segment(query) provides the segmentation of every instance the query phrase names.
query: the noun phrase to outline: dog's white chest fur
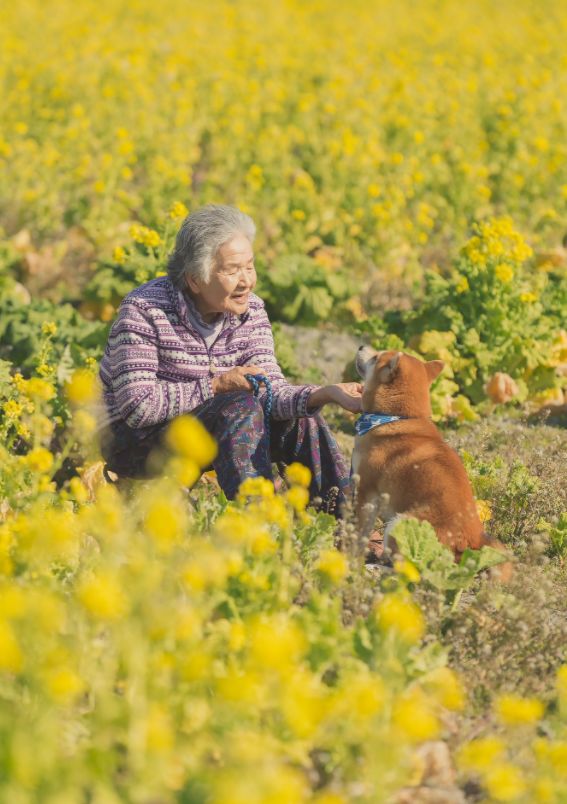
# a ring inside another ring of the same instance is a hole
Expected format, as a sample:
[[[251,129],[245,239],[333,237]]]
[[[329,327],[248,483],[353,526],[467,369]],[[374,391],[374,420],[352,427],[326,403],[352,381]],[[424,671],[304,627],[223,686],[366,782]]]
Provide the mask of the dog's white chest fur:
[[[361,436],[356,436],[355,438],[354,447],[351,460],[352,474],[359,474],[359,470],[361,459]]]

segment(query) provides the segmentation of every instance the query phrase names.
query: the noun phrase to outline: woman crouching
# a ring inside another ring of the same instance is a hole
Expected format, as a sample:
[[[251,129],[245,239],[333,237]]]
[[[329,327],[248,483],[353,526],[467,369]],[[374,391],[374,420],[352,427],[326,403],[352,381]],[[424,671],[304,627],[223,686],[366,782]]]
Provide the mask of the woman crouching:
[[[320,412],[324,404],[335,403],[354,413],[361,410],[361,386],[357,383],[341,383],[327,386],[293,385],[286,381],[275,357],[272,329],[262,300],[252,292],[257,282],[252,247],[256,227],[249,216],[228,205],[207,205],[186,217],[177,235],[175,247],[168,261],[168,276],[146,282],[125,297],[112,326],[100,368],[107,418],[100,442],[107,468],[122,478],[151,477],[150,453],[161,444],[165,429],[174,417],[189,413],[198,418],[218,442],[218,454],[213,464],[219,483],[228,498],[233,500],[243,479],[258,476],[273,480],[272,463],[285,464],[297,461],[311,469],[310,499],[321,498],[328,509],[332,500],[342,504],[349,472],[336,442]],[[266,418],[266,387],[256,396],[245,374],[267,376],[273,396],[268,428]]]

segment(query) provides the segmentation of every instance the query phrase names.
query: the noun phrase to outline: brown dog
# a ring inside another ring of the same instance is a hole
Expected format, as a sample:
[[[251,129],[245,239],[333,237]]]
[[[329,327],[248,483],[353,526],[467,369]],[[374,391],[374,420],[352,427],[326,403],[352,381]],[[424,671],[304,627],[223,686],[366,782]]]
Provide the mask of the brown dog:
[[[377,514],[387,524],[383,543],[386,549],[389,534],[400,517],[413,517],[431,522],[441,543],[452,550],[457,562],[466,548],[477,549],[485,545],[501,548],[500,544],[491,541],[484,532],[468,477],[457,453],[445,443],[431,419],[430,385],[443,369],[444,363],[438,360],[426,362],[404,353],[392,351],[376,351],[364,346],[357,351],[356,368],[364,382],[362,401],[363,416],[359,419],[352,462],[354,474],[359,474],[357,510],[361,532],[365,539],[369,536]],[[377,414],[382,414],[383,423],[377,424]]]

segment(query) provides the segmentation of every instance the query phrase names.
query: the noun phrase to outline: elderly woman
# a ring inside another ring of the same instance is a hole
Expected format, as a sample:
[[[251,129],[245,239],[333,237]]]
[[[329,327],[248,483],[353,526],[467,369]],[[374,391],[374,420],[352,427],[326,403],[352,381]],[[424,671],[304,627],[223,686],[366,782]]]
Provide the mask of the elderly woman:
[[[272,329],[261,299],[252,292],[257,282],[252,246],[256,228],[251,218],[232,206],[208,205],[187,216],[178,232],[175,247],[168,261],[168,276],[149,281],[125,296],[111,330],[100,369],[108,420],[101,444],[107,468],[122,477],[148,477],[147,459],[173,418],[189,412],[200,420],[218,442],[218,455],[213,464],[221,487],[229,499],[234,498],[241,482],[247,477],[262,476],[273,480],[272,463],[301,462],[312,470],[310,496],[328,502],[337,497],[340,503],[349,478],[346,464],[320,412],[325,403],[335,403],[354,413],[361,409],[361,386],[357,383],[342,383],[328,386],[292,385],[286,381],[275,357]],[[273,392],[270,426],[266,428],[266,389],[256,398],[246,375],[263,374],[270,380]]]

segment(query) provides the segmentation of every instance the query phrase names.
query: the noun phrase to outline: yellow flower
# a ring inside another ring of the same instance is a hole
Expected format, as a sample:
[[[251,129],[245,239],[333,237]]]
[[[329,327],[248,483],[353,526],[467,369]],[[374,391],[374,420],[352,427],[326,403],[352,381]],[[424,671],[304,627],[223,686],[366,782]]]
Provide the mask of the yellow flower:
[[[300,486],[294,486],[286,492],[285,496],[288,502],[296,512],[300,512],[304,511],[308,504],[309,500],[309,495],[308,490]]]
[[[270,499],[274,497],[274,484],[268,479],[260,476],[246,478],[241,484],[239,488],[238,496],[240,500],[244,500],[248,497],[256,497]]]
[[[392,715],[392,722],[404,735],[410,742],[421,742],[436,738],[440,731],[440,723],[431,706],[421,690],[415,689],[405,693],[395,702]]]
[[[91,413],[85,410],[77,410],[73,413],[72,420],[73,426],[76,434],[85,439],[92,435],[96,431],[97,425],[97,420]]]
[[[344,555],[335,549],[328,549],[320,552],[319,557],[315,565],[316,571],[333,584],[339,584],[345,577],[348,571],[348,562]]]
[[[246,629],[244,624],[240,621],[233,621],[229,623],[228,635],[228,646],[231,651],[239,651],[244,646],[246,639]]]
[[[284,500],[283,496],[268,497],[256,498],[249,506],[250,511],[263,520],[272,524],[283,530],[288,530],[292,523],[289,509]]]
[[[306,640],[298,625],[283,614],[260,618],[250,626],[250,656],[252,660],[262,667],[273,669],[287,668],[291,664],[295,664],[303,653],[306,646]]]
[[[544,711],[544,706],[538,699],[532,698],[523,698],[512,695],[502,695],[495,701],[494,708],[496,714],[501,723],[510,726],[530,725],[535,723],[543,717]]]
[[[468,292],[470,288],[468,280],[466,276],[460,276],[455,288],[456,293],[461,294]]]
[[[48,376],[54,372],[54,367],[44,362],[43,362],[38,365],[37,372],[40,376]]]
[[[29,427],[21,422],[19,422],[16,427],[16,432],[18,436],[27,441],[31,439],[31,432]]]
[[[102,571],[97,574],[83,580],[79,583],[76,593],[79,600],[89,613],[95,618],[112,621],[123,617],[128,609],[128,602],[121,583],[115,575],[107,571]]]
[[[7,618],[20,618],[27,612],[27,597],[24,589],[18,586],[13,585],[11,586],[4,586],[0,587],[0,616]]]
[[[130,235],[135,242],[145,245],[151,248],[158,247],[162,242],[160,235],[156,231],[139,224],[135,224],[130,227]]]
[[[216,687],[219,694],[224,699],[231,702],[248,704],[258,706],[265,694],[264,676],[254,671],[236,672],[233,668],[216,681]]]
[[[337,696],[334,703],[334,709],[338,715],[356,719],[359,723],[370,720],[383,711],[385,703],[388,699],[387,692],[382,678],[369,672],[366,668],[362,668],[357,672],[351,673],[347,672],[343,678],[340,686],[337,690]]]
[[[180,456],[175,456],[168,461],[168,473],[173,476],[180,486],[190,488],[199,480],[201,473],[199,466],[194,460]]]
[[[309,487],[311,480],[311,472],[309,468],[299,462],[295,462],[286,467],[285,474],[286,478],[290,484],[301,486],[305,488]]]
[[[78,406],[85,405],[95,400],[98,394],[98,388],[96,378],[92,371],[85,369],[78,369],[73,374],[65,387],[67,397],[71,403]]]
[[[22,422],[18,422],[16,426],[16,432],[20,437],[24,439],[24,441],[29,441],[31,437],[31,431],[27,424],[23,424]]]
[[[146,746],[148,751],[152,753],[161,753],[171,750],[175,742],[175,734],[169,712],[160,704],[154,702],[150,705],[150,709],[146,723]]]
[[[194,555],[181,567],[181,577],[187,587],[197,593],[215,587],[219,588],[224,585],[229,575],[234,575],[240,570],[242,562],[242,556],[238,553],[221,550],[203,540],[198,542],[193,541]]]
[[[113,249],[112,257],[113,261],[119,265],[123,265],[126,261],[126,257],[127,257],[125,249],[119,246],[118,246]]]
[[[56,334],[58,330],[56,322],[51,321],[42,323],[42,334],[52,336]]]
[[[49,439],[53,433],[55,426],[54,421],[41,413],[35,413],[30,420],[30,424],[36,434],[43,440]]]
[[[481,500],[477,499],[476,504],[477,511],[480,521],[483,523],[490,521],[492,517],[492,513],[491,506],[489,502],[485,500]]]
[[[496,266],[495,271],[495,275],[501,282],[506,283],[510,283],[514,276],[514,270],[509,264],[501,263]]]
[[[69,491],[72,497],[79,503],[83,503],[87,502],[89,498],[89,494],[88,490],[85,485],[79,477],[72,477],[69,482]]]
[[[43,674],[43,679],[48,693],[53,700],[57,703],[65,704],[70,702],[80,693],[84,690],[85,686],[84,681],[71,669],[63,666],[50,669]]]
[[[156,500],[152,502],[146,514],[144,525],[146,531],[155,541],[157,546],[164,551],[169,551],[182,534],[184,523],[183,509],[180,505],[176,505],[174,501],[164,500]]]
[[[0,671],[6,671],[16,673],[22,669],[23,661],[23,655],[13,631],[11,627],[7,622],[0,620]]]
[[[204,468],[211,464],[217,454],[217,445],[215,440],[196,417],[188,415],[183,415],[173,420],[167,430],[165,439],[168,446],[177,453],[196,462],[200,468]]]
[[[559,740],[551,741],[547,739],[539,738],[534,741],[533,746],[534,754],[540,764],[549,767],[558,772],[563,772],[567,766],[567,741],[563,740]]]
[[[522,303],[529,304],[533,303],[537,301],[537,295],[532,292],[522,292],[520,295],[520,300]]]
[[[533,793],[535,797],[535,801],[539,804],[553,804],[557,801],[555,785],[551,779],[545,778],[537,779],[533,786]]]
[[[449,667],[439,667],[427,674],[422,680],[422,684],[427,693],[432,694],[441,706],[452,711],[460,711],[464,709],[466,701],[464,690],[456,674]]]
[[[285,720],[296,735],[301,738],[312,738],[316,732],[328,711],[328,697],[326,693],[327,689],[319,681],[317,677],[304,670],[299,670],[286,680],[282,696],[281,707]]]
[[[458,766],[464,771],[468,771],[478,773],[483,773],[489,770],[493,766],[495,761],[504,753],[505,747],[501,740],[495,737],[488,737],[474,740],[463,746],[459,751],[457,757]]]
[[[198,610],[191,606],[186,605],[182,607],[176,607],[174,615],[174,633],[177,640],[183,641],[201,638],[202,632],[202,628],[203,622]]]
[[[229,508],[215,521],[215,533],[229,544],[238,545],[247,544],[252,530],[256,527],[256,520],[250,516],[247,512]]]
[[[417,583],[420,581],[420,574],[416,567],[410,562],[404,559],[405,560],[397,560],[394,564],[394,569],[398,574],[403,576],[408,582]]]
[[[188,215],[188,208],[182,202],[178,201],[173,203],[168,213],[169,218],[174,220],[178,220],[184,218]]]
[[[252,532],[250,536],[250,550],[253,555],[258,556],[273,554],[277,551],[278,545],[276,540],[266,528],[260,528],[256,527]]]
[[[3,403],[2,407],[5,415],[8,420],[15,420],[19,418],[23,412],[23,408],[22,404],[16,401],[11,399]]]
[[[421,611],[413,602],[410,597],[398,593],[385,595],[375,609],[375,616],[380,629],[396,635],[403,641],[412,644],[420,640],[424,632],[424,620]]]
[[[257,765],[248,773],[231,769],[220,769],[215,777],[213,801],[219,804],[272,804],[304,804],[308,799],[307,783],[304,774],[299,771],[281,764],[267,767],[263,770]]]
[[[25,389],[29,381],[24,379],[21,373],[17,372],[12,376],[11,381],[15,388],[21,393],[25,393]]]
[[[306,218],[306,214],[304,210],[300,209],[293,209],[291,213],[293,219],[297,221],[304,221]]]
[[[46,449],[42,447],[38,447],[31,450],[23,459],[26,465],[33,471],[39,473],[47,473],[53,467],[54,458],[52,454]]]
[[[503,802],[514,801],[521,797],[526,791],[526,783],[519,769],[510,763],[502,762],[491,768],[487,771],[484,777],[484,782],[490,797],[499,802]]]

